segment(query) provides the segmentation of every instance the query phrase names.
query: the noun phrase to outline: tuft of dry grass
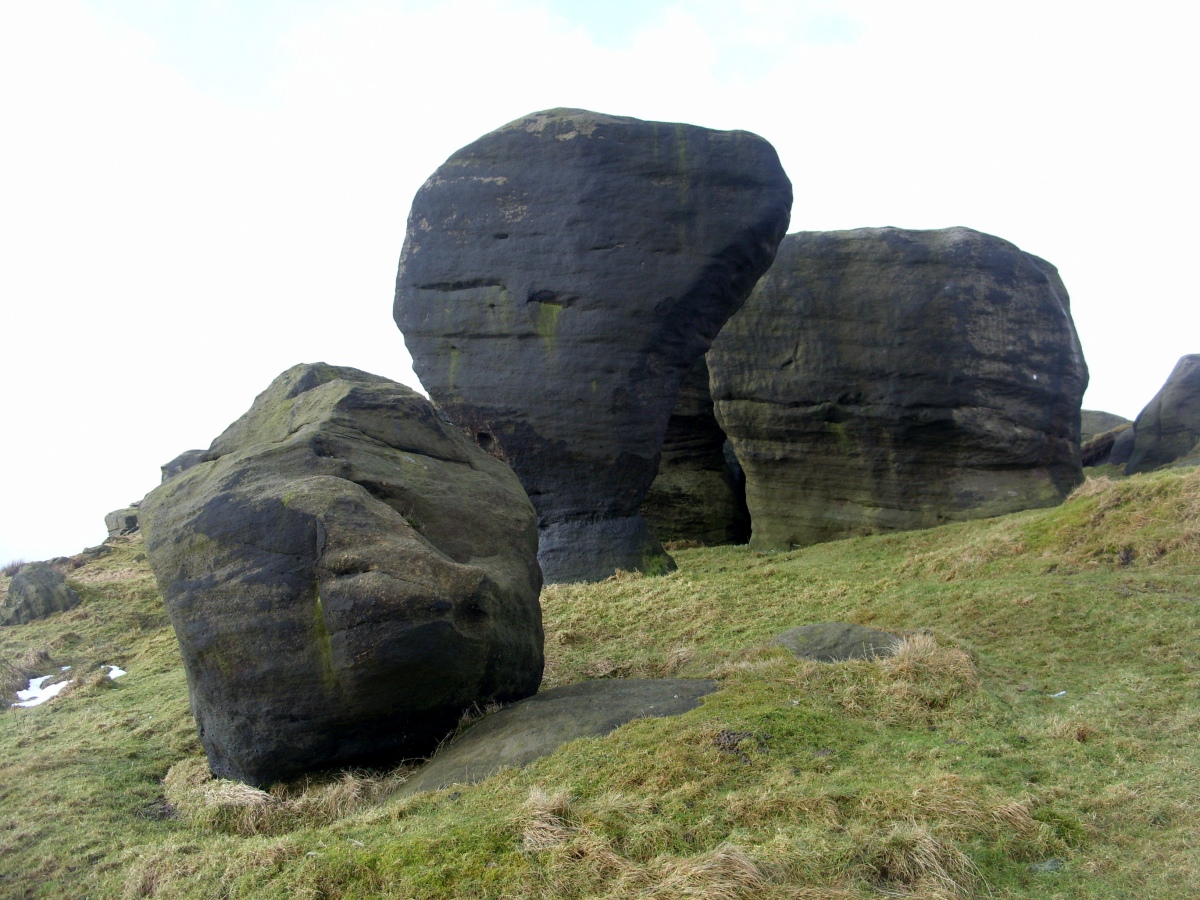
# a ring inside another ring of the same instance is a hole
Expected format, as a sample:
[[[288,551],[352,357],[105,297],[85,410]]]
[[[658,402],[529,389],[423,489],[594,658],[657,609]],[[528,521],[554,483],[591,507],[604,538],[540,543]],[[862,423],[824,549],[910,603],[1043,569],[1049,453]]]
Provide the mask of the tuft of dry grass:
[[[951,840],[944,839],[928,826],[916,823],[895,823],[885,830],[872,835],[862,850],[861,862],[866,878],[882,892],[898,896],[912,896],[937,900],[954,900],[974,896],[982,881],[974,864]]]
[[[309,779],[274,786],[269,792],[236,781],[212,778],[205,758],[193,757],[172,765],[163,781],[165,797],[184,819],[206,831],[244,836],[283,834],[300,828],[327,825],[382,802],[407,780],[409,769],[402,767],[382,776],[351,769],[321,780]]]

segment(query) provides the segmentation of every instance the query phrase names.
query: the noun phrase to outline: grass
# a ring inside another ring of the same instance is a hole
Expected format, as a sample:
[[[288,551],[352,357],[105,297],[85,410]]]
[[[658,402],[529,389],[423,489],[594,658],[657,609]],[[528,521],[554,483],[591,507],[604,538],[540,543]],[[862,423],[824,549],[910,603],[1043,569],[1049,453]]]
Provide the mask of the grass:
[[[136,539],[122,539],[68,576],[84,601],[74,611],[0,632],[0,677],[12,683],[66,664],[85,678],[44,707],[0,711],[0,897],[358,897],[921,898],[1180,897],[1200,878],[1200,744],[1200,470],[1175,470],[1127,479],[1089,480],[1064,506],[919,532],[846,540],[788,553],[757,553],[741,547],[675,549],[679,570],[664,578],[623,574],[600,584],[550,587],[542,593],[547,639],[547,687],[593,677],[715,676],[722,687],[699,708],[675,719],[640,719],[602,739],[582,739],[521,771],[507,770],[481,784],[400,799],[393,793],[408,772],[333,772],[262,791],[209,778],[195,735],[175,642]],[[894,630],[905,638],[895,657],[833,665],[797,660],[767,642],[786,627],[832,619]],[[100,677],[107,662],[130,672],[116,683]]]

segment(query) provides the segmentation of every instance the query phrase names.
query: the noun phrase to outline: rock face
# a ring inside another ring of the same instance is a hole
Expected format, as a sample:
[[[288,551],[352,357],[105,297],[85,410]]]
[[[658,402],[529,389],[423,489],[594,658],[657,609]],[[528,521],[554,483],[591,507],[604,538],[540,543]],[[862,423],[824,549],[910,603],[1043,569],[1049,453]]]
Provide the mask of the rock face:
[[[81,603],[78,594],[66,584],[64,577],[45,562],[35,562],[24,565],[13,577],[3,604],[0,608],[0,626],[24,624],[34,620],[71,609]]]
[[[1194,454],[1200,439],[1200,354],[1192,354],[1181,358],[1161,389],[1137,417],[1134,427],[1135,436],[1132,452],[1126,467],[1126,474],[1133,474],[1153,470]]]
[[[900,640],[897,635],[860,625],[838,622],[828,622],[796,627],[785,631],[771,641],[784,647],[798,657],[825,662],[836,662],[857,659],[866,659],[893,655],[895,646]]]
[[[717,338],[708,356],[717,419],[732,442],[746,474],[747,500],[753,522],[752,547],[789,548],[856,534],[915,528],[1056,504],[1080,481],[1079,407],[1088,374],[1070,314],[1068,296],[1053,266],[998,238],[964,228],[922,232],[885,228],[790,234],[782,243],[774,266]]]
[[[1116,430],[1123,425],[1130,424],[1130,420],[1118,415],[1102,411],[1081,409],[1080,414],[1080,442],[1083,444],[1104,433]]]
[[[511,464],[539,513],[541,566],[549,583],[607,578],[617,568],[657,571],[671,566],[638,510],[657,470],[659,452],[681,380],[769,265],[788,222],[792,190],[771,145],[755,135],[558,109],[518,119],[457,152],[424,184],[413,202],[398,274],[394,313],[422,382],[446,413],[491,454]]]
[[[379,762],[428,754],[472,703],[521,699],[537,691],[543,665],[535,514],[515,476],[503,463],[483,453],[421,396],[403,386],[356,370],[316,364],[296,366],[280,375],[195,464],[168,479],[145,498],[140,510],[147,551],[181,646],[194,713],[213,774],[261,785],[321,766]]]
[[[709,387],[709,371],[702,356],[683,379],[677,403],[669,418],[657,474],[642,504],[641,511],[659,539],[666,541],[694,541],[709,545],[745,543],[750,535],[750,517],[745,505],[744,484],[727,462],[725,451],[726,437],[715,419]]]
[[[679,715],[698,706],[702,697],[718,689],[716,681],[700,679],[602,679],[554,688],[487,716],[443,749],[404,784],[402,795],[480,781],[505,767],[521,767],[551,753],[567,742],[584,737],[600,737],[637,718]]]

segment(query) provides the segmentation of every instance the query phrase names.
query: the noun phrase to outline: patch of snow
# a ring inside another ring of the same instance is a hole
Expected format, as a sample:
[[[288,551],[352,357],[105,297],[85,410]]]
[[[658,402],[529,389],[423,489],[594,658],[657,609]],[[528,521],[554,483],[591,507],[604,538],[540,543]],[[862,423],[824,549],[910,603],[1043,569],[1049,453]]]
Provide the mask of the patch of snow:
[[[33,707],[46,702],[59,694],[73,680],[67,680],[49,685],[44,685],[53,675],[32,678],[27,689],[17,692],[18,702],[11,705],[18,707]],[[66,671],[69,667],[64,667],[62,671]]]
[[[114,680],[127,674],[127,671],[115,665],[107,665],[103,666],[108,669],[108,676],[110,680]]]

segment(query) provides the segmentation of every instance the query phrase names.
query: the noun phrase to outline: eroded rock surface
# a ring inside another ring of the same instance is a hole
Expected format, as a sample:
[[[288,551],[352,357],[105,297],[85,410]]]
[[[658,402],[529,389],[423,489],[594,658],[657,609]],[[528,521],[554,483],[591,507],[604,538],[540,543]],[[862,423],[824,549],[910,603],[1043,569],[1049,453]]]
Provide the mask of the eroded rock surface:
[[[961,227],[929,232],[881,228],[791,234],[782,242],[775,264],[718,336],[708,356],[716,414],[745,471],[754,548],[789,548],[856,534],[915,528],[1056,504],[1080,481],[1079,406],[1088,375],[1070,314],[1068,296],[1053,266],[1001,239]]]
[[[422,186],[413,203],[397,280],[395,315],[423,384],[450,417],[517,472],[539,514],[542,569],[548,582],[602,579],[618,568],[660,572],[671,565],[638,510],[657,470],[659,453],[681,380],[769,265],[788,222],[792,190],[772,147],[756,135],[612,116],[579,110],[558,109],[527,115],[459,150]]]
[[[657,474],[640,508],[658,538],[664,541],[693,541],[708,545],[745,543],[750,533],[750,522],[741,473],[730,466],[725,453],[726,437],[715,419],[709,387],[709,374],[705,358],[701,357],[681,382],[678,402],[669,419]]]
[[[1126,468],[1127,475],[1150,471],[1200,454],[1200,353],[1181,357],[1161,389],[1137,417],[1134,427],[1134,442]]]
[[[314,364],[286,370],[192,465],[176,473],[147,496],[140,509],[148,554],[179,640],[200,735],[214,774],[260,785],[323,766],[381,762],[427,754],[453,727],[462,711],[476,703],[517,700],[536,692],[542,674],[542,647],[535,514],[516,478],[502,462],[483,453],[421,396],[403,386],[357,370]]]
[[[505,767],[521,767],[551,753],[564,744],[582,737],[600,737],[635,719],[679,715],[698,706],[702,697],[717,690],[717,682],[705,679],[602,679],[554,688],[487,716],[443,749],[403,786],[402,795],[480,781]]]

